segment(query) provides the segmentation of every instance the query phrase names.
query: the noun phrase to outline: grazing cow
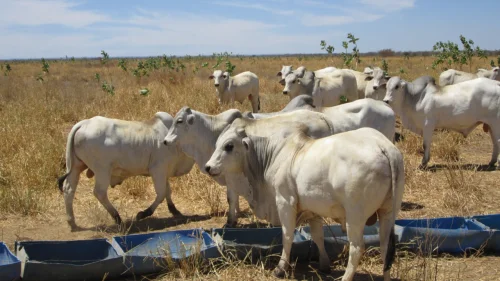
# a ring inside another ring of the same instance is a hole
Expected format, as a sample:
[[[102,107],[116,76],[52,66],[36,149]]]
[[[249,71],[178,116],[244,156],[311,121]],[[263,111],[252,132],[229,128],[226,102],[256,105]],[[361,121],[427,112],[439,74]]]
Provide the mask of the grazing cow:
[[[280,261],[274,271],[275,276],[283,277],[288,269],[294,230],[298,222],[309,220],[313,240],[319,249],[320,257],[320,271],[330,271],[330,262],[325,249],[322,225],[322,217],[330,217],[340,222],[349,240],[349,262],[342,280],[352,280],[364,250],[363,232],[365,224],[377,214],[380,222],[380,232],[381,256],[384,261],[384,280],[390,281],[390,270],[395,254],[394,222],[400,209],[403,194],[405,178],[402,153],[380,132],[370,128],[363,128],[318,139],[312,139],[305,134],[301,125],[289,125],[274,129],[274,133],[263,138],[259,131],[264,130],[258,121],[243,126],[237,120],[218,138],[215,151],[206,165],[206,169],[209,174],[215,176],[234,174],[244,174],[248,179],[251,188],[247,193],[255,198],[255,194],[266,194],[267,198],[274,194],[275,201],[269,199],[257,202],[261,208],[266,204],[276,204],[283,231],[283,249]]]
[[[483,130],[489,131],[493,145],[493,152],[489,165],[493,166],[497,160],[499,152],[500,130],[500,82],[485,78],[479,78],[443,87],[436,86],[434,78],[427,76],[423,76],[410,83],[398,77],[392,77],[387,84],[387,92],[383,102],[388,103],[401,118],[403,126],[423,137],[424,156],[420,167],[425,168],[430,160],[430,150],[433,131],[437,128],[448,129],[462,133],[465,138],[479,124],[484,123]]]
[[[288,95],[292,99],[299,95],[304,94],[312,96],[316,107],[327,106],[332,106],[340,104],[340,97],[345,96],[348,101],[358,100],[358,94],[356,90],[356,80],[354,76],[351,72],[343,70],[337,70],[322,77],[316,77],[314,72],[306,71],[302,79],[293,73],[289,74],[285,79],[285,86],[283,90],[283,94]]]
[[[389,140],[393,141],[395,132],[395,112],[386,104],[384,102],[371,99],[361,99],[352,102],[331,107],[311,108],[306,107],[302,108],[322,113],[331,121],[334,133],[337,133],[349,131],[364,127],[370,127],[376,129],[386,136]],[[259,113],[257,114],[247,113],[243,115],[248,118],[259,119],[267,118],[281,114],[281,112],[277,112],[275,113]],[[299,97],[309,97],[305,95],[301,95],[295,98],[296,99]]]
[[[216,70],[208,77],[214,80],[214,85],[216,88],[220,104],[225,103],[230,103],[234,107],[234,101],[237,101],[242,104],[248,97],[252,104],[252,111],[257,113],[260,109],[259,86],[259,80],[256,74],[249,71],[243,72],[231,77],[228,72],[223,72],[220,70]]]
[[[174,215],[180,215],[171,198],[171,191],[168,181],[169,177],[180,176],[188,173],[194,164],[192,160],[175,147],[165,147],[162,142],[174,120],[169,114],[164,112],[157,112],[150,121],[144,122],[128,121],[108,118],[97,116],[90,119],[83,120],[74,125],[68,136],[66,152],[66,161],[67,173],[58,179],[59,188],[64,194],[68,222],[73,231],[77,229],[73,209],[73,200],[81,172],[88,168],[87,175],[90,179],[95,173],[94,195],[119,225],[122,221],[119,214],[109,200],[107,194],[108,186],[115,186],[120,184],[127,178],[139,175],[152,177],[156,193],[156,198],[149,208],[137,214],[136,219],[139,220],[152,215],[159,204],[166,199],[169,211]]]
[[[279,83],[284,86],[285,84],[285,78],[288,74],[293,73],[297,74],[299,78],[300,77],[303,77],[304,73],[305,75],[306,68],[303,66],[298,67],[296,70],[292,70],[292,66],[287,66],[283,65],[281,71],[276,74],[282,78],[279,82]],[[336,68],[334,67],[328,67],[314,71],[315,75],[319,77],[321,77],[336,70]]]
[[[439,83],[441,87],[454,84],[474,79],[481,77],[488,78],[494,80],[500,81],[500,74],[499,76],[500,68],[498,67],[494,67],[490,70],[482,69],[483,68],[478,69],[477,73],[471,73],[450,69],[442,72],[439,77]]]
[[[193,110],[188,107],[184,107],[178,112],[174,118],[175,121],[164,140],[164,144],[168,146],[178,145],[183,152],[194,159],[201,171],[205,172],[204,168],[205,164],[213,153],[215,149],[215,145],[218,137],[236,118],[241,118],[242,116],[238,110],[232,109],[215,116],[209,115]],[[292,124],[296,123],[305,124],[310,130],[310,135],[317,137],[327,136],[332,134],[332,128],[331,123],[327,120],[323,114],[313,112],[306,110],[298,110],[281,114],[273,119],[276,124]],[[245,190],[248,183],[244,177],[229,181],[226,177],[222,176],[213,178],[221,185],[228,186],[227,192],[227,196],[229,207],[227,226],[235,226],[237,222],[236,214],[239,208],[238,196],[243,194],[239,193],[238,190]],[[279,224],[276,213],[275,208],[269,210],[261,208],[256,210],[250,199],[249,203],[256,216],[267,220],[273,224]],[[269,132],[272,133],[273,131],[269,124]]]

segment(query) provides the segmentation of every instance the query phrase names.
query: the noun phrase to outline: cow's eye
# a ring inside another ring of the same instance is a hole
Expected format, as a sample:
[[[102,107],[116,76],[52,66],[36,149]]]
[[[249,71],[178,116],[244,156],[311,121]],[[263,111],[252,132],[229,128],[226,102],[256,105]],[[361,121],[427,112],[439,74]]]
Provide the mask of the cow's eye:
[[[183,122],[183,120],[182,119],[178,119],[177,122],[177,124],[182,124]]]
[[[293,81],[291,82],[294,83],[297,81],[295,80]]]
[[[231,152],[233,150],[234,146],[232,143],[229,143],[225,145],[224,150],[227,152]]]
[[[397,91],[399,89],[399,85],[398,84],[395,88]]]
[[[224,80],[226,78],[228,77],[225,75],[223,75]]]

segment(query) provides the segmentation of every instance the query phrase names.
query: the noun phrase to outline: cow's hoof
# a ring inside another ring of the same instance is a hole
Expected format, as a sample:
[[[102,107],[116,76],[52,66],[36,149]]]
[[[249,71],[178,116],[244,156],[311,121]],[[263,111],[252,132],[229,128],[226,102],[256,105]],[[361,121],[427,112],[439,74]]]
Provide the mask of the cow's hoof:
[[[226,222],[223,227],[224,228],[235,228],[237,224],[236,222]]]
[[[76,224],[74,221],[68,221],[68,223],[71,229],[71,232],[75,232],[80,230],[80,229]]]
[[[278,278],[285,278],[286,274],[286,271],[283,269],[279,267],[276,267],[273,272],[273,275]]]
[[[138,212],[138,214],[136,216],[136,221],[138,221],[148,217],[152,215],[153,213],[153,211],[149,208],[143,211]]]
[[[118,214],[114,216],[113,217],[113,218],[116,224],[120,225],[122,224],[122,220],[119,214]]]
[[[168,208],[170,212],[173,216],[182,216],[182,213],[179,211],[178,210],[173,203],[171,204],[167,204]]]

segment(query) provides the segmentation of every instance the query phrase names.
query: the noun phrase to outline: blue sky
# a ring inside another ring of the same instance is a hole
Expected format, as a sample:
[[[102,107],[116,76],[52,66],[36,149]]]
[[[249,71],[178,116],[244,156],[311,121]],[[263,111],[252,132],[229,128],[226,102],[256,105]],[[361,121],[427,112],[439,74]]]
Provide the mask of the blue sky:
[[[112,56],[194,55],[228,51],[239,54],[320,53],[319,41],[325,40],[334,46],[336,53],[341,52],[341,43],[349,32],[360,38],[358,44],[361,52],[376,51],[386,48],[397,50],[430,50],[436,41],[457,41],[460,34],[472,39],[484,49],[500,49],[500,39],[497,21],[500,8],[500,0],[330,0],[238,0],[234,1],[202,0],[151,0],[147,1],[115,0],[98,1],[94,0],[1,0],[0,5],[0,59],[25,58],[86,57],[98,57],[101,50],[105,50]]]

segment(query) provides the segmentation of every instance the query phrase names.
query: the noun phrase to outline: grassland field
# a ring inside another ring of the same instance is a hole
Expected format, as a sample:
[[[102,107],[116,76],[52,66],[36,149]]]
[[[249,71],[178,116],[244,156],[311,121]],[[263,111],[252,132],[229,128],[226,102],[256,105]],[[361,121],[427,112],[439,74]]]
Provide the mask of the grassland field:
[[[137,212],[148,207],[155,198],[151,178],[138,177],[127,180],[121,185],[108,190],[110,200],[127,222],[125,227],[118,227],[93,195],[93,181],[82,174],[74,203],[77,224],[85,229],[72,233],[65,219],[64,201],[55,180],[65,172],[65,151],[67,136],[74,123],[97,115],[128,120],[149,120],[157,111],[164,111],[174,115],[183,105],[210,114],[217,114],[231,107],[218,104],[213,82],[209,78],[215,58],[180,58],[185,67],[184,71],[176,71],[164,67],[150,71],[148,76],[137,78],[130,69],[137,65],[138,59],[127,59],[128,71],[121,70],[116,58],[103,65],[99,60],[67,60],[49,61],[49,73],[43,73],[40,61],[10,62],[12,69],[6,76],[0,76],[0,237],[12,250],[15,240],[64,240],[109,237],[120,234],[201,227],[205,228],[220,227],[224,224],[227,207],[225,189],[195,168],[186,176],[170,179],[173,199],[177,207],[185,216],[181,218],[172,217],[165,204],[161,204],[152,217],[139,222],[131,222]],[[455,132],[435,131],[431,151],[431,165],[438,164],[440,168],[424,172],[417,168],[422,156],[422,138],[397,126],[404,139],[396,144],[405,156],[406,181],[403,206],[398,218],[413,218],[500,213],[500,170],[487,171],[476,168],[488,163],[492,149],[490,137],[478,127],[467,139]],[[400,253],[391,275],[402,280],[500,280],[500,257],[492,256],[479,251],[470,255],[456,256],[415,254],[407,252]],[[256,57],[230,58],[236,73],[248,70],[257,74],[260,80],[261,112],[280,111],[290,99],[281,93],[282,88],[276,75],[282,65],[305,66],[311,70],[330,66],[343,67],[339,57],[311,56],[297,57]],[[221,262],[207,264],[185,263],[151,279],[157,280],[186,279],[207,280],[272,280],[272,260],[254,264],[225,257]],[[391,76],[398,75],[409,81],[423,75],[439,76],[440,71],[431,69],[433,57],[395,57],[386,58]],[[302,280],[332,280],[343,275],[345,258],[334,264],[334,272],[330,277],[316,273],[314,266],[299,264],[288,278]],[[382,264],[374,249],[367,252],[354,280],[381,280]],[[244,199],[239,199],[243,215],[239,218],[240,227],[266,227],[266,222],[255,219]],[[362,71],[365,66],[381,66],[382,57],[363,57],[356,70]],[[489,68],[489,59],[473,61],[472,70],[478,67]],[[114,96],[101,88],[104,81],[114,86]],[[235,107],[243,111],[251,110],[251,104],[247,101]],[[138,92],[146,87],[150,94],[143,96]],[[150,280],[137,277],[131,280]],[[209,67],[200,66],[206,61]]]

